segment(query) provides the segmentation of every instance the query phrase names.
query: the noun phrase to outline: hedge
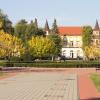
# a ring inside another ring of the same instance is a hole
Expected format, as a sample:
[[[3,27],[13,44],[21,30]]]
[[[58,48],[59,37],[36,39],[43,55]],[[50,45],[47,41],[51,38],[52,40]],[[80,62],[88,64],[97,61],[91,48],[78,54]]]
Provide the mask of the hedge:
[[[41,62],[0,62],[0,66],[5,67],[43,67],[54,68],[52,67],[57,68],[61,68],[59,67],[63,68],[67,68],[78,67],[100,67],[100,62],[96,61],[87,61],[89,62],[83,61],[73,61],[59,62],[44,61],[39,61]]]

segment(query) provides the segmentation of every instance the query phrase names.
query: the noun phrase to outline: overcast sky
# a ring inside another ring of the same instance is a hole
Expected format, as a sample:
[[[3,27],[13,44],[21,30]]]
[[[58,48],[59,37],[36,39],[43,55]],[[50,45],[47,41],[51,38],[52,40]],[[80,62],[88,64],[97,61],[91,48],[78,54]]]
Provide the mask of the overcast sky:
[[[9,16],[9,18],[14,24],[21,19],[25,19],[29,21],[32,20],[34,20],[35,16],[38,20],[38,22],[40,26],[44,26],[45,20],[47,19],[50,26],[52,23],[54,18],[58,19],[57,20],[58,25],[63,26],[72,26],[89,25],[94,26],[96,20],[97,18],[100,24],[100,0],[0,0],[0,7],[4,12],[5,13]]]

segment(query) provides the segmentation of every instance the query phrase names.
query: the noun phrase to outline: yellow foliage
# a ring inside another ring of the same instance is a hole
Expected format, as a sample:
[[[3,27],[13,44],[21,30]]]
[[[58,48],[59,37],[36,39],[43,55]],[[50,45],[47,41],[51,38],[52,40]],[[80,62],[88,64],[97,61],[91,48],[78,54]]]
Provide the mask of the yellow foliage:
[[[85,50],[85,54],[88,59],[94,59],[100,57],[100,50],[98,49],[94,46],[86,46],[84,52]]]
[[[31,54],[38,57],[43,57],[44,56],[51,55],[53,53],[55,46],[54,42],[52,41],[46,37],[32,37],[32,39],[28,42]]]
[[[4,33],[4,31],[0,31],[0,56],[20,56],[23,52],[24,54],[24,48],[22,43],[20,39],[16,37],[11,35],[11,34]]]

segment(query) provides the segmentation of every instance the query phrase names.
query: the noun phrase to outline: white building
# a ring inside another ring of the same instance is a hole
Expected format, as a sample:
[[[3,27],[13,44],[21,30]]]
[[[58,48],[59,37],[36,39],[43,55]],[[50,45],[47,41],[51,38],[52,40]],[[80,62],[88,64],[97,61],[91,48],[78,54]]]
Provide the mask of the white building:
[[[83,55],[82,44],[82,28],[80,27],[59,27],[59,29],[60,35],[62,39],[62,47],[63,45],[62,50],[62,55],[69,59],[74,59],[83,58],[84,54]]]
[[[78,26],[70,27],[66,27],[66,26],[64,27],[58,27],[59,33],[60,37],[61,35],[62,42],[62,46],[61,55],[65,56],[67,59],[78,59],[82,58],[83,60],[84,56],[84,53],[82,49],[82,43],[83,45],[82,40],[82,27]],[[98,47],[100,50],[100,31],[98,21],[96,21],[95,28],[94,26],[92,37],[92,44],[96,46],[98,50]],[[50,31],[49,26],[47,20],[45,26],[46,35],[49,35]]]

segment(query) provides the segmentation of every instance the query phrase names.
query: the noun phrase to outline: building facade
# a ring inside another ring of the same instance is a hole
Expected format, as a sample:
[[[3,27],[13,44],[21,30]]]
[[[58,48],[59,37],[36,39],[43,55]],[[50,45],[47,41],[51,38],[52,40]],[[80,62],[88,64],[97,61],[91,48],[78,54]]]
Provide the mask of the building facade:
[[[62,50],[61,51],[63,56],[64,56],[68,59],[78,59],[83,58],[84,54],[83,55],[82,44],[82,28],[80,27],[59,27],[59,31],[62,41]]]
[[[77,26],[68,27],[64,26],[66,27],[58,27],[59,33],[60,36],[62,40],[62,44],[61,55],[64,56],[68,59],[83,59],[84,57],[84,53],[82,47],[83,43],[82,42],[82,27],[79,26],[75,27]],[[91,35],[92,39],[91,41],[92,45],[96,46],[96,48],[100,50],[100,31],[98,22],[96,19],[96,23],[95,26],[93,30],[92,37]],[[45,26],[46,35],[49,35],[50,30],[49,27],[47,20]]]
[[[92,44],[98,49],[100,49],[100,30],[99,25],[97,20],[95,26],[95,28],[94,26],[92,37]]]

